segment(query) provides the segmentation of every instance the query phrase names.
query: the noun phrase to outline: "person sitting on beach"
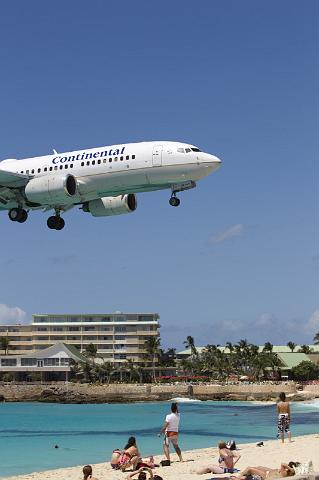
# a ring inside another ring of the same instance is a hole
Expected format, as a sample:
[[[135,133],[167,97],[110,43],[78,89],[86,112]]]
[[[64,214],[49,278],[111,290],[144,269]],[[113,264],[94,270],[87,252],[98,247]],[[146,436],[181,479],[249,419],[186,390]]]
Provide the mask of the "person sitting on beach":
[[[141,457],[136,444],[136,440],[135,437],[129,437],[128,441],[122,452],[120,453],[117,464],[118,466],[117,468],[123,471],[127,468],[132,466],[134,471],[136,468],[137,463],[141,460]],[[116,467],[111,467],[114,468]]]
[[[141,467],[141,468],[130,474],[125,478],[128,480],[130,480],[136,476],[138,480],[147,480],[147,471],[149,474],[149,480],[163,480],[161,476],[155,474],[154,476],[152,469],[147,467]]]
[[[298,464],[297,462],[289,462],[289,464],[282,463],[278,469],[274,469],[267,467],[260,466],[254,467],[247,467],[241,472],[239,476],[232,476],[233,479],[240,480],[271,480],[278,479],[284,477],[295,476],[295,468]]]
[[[87,465],[83,467],[83,480],[98,480],[97,478],[92,476],[92,466],[88,465]]]
[[[119,469],[119,461],[121,454],[124,451],[119,449],[114,449],[112,453],[111,461],[110,462],[112,469]]]
[[[215,465],[211,464],[196,471],[196,473],[200,475],[208,473],[218,474],[227,473],[233,473],[235,464],[237,463],[241,456],[234,450],[229,449],[224,441],[220,441],[218,445],[219,451],[219,460],[218,458],[219,465]]]

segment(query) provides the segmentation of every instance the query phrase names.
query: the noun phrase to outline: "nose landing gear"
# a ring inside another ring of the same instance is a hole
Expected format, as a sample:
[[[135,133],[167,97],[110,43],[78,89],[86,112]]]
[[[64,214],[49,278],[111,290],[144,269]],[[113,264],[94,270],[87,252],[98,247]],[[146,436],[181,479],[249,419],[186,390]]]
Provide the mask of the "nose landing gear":
[[[15,221],[19,223],[23,223],[27,220],[28,216],[28,215],[27,211],[21,208],[13,208],[9,210],[8,215],[11,221]]]
[[[176,195],[174,192],[169,200],[169,204],[172,206],[177,207],[180,205],[180,199],[176,197]]]
[[[196,187],[196,185],[195,181],[189,180],[190,181],[186,181],[179,184],[173,184],[172,183],[171,188],[172,193],[168,203],[172,206],[177,207],[180,205],[180,199],[176,197],[176,193],[179,192],[194,188]]]

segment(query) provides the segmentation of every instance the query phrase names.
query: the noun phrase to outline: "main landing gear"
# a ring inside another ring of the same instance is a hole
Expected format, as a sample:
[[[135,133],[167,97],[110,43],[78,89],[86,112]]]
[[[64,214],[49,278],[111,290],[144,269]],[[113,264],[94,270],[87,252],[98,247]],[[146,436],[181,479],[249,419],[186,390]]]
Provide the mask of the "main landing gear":
[[[21,208],[13,208],[9,210],[8,215],[11,221],[15,221],[19,223],[23,223],[27,220],[28,216],[28,214],[26,210]]]
[[[57,214],[58,215],[52,216],[50,216],[47,221],[47,224],[48,228],[57,230],[61,230],[64,228],[65,224],[65,223],[64,219]]]
[[[177,198],[176,193],[179,192],[197,187],[195,181],[190,180],[179,184],[175,184],[171,185],[171,187],[172,193],[168,203],[172,206],[177,207],[180,205],[180,200],[181,199]]]

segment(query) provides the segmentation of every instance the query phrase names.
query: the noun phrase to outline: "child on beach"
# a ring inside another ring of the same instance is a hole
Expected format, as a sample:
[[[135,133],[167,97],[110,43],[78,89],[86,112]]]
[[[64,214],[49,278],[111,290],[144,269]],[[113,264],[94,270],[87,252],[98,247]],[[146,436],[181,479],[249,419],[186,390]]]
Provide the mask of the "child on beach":
[[[83,467],[83,480],[98,480],[97,478],[92,476],[92,467],[89,465],[87,465]]]
[[[218,461],[219,465],[208,465],[196,471],[197,474],[200,475],[208,473],[218,474],[229,473],[233,473],[235,464],[237,463],[241,456],[234,450],[229,449],[224,441],[220,441],[218,445],[219,451],[219,457]]]

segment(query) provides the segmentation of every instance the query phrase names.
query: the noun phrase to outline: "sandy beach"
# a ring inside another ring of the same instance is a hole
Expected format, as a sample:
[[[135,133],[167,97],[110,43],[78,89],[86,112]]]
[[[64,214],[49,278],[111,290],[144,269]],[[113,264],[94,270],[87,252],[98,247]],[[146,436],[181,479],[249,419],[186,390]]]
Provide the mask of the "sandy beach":
[[[261,465],[273,468],[278,467],[281,462],[287,462],[292,460],[303,462],[312,459],[315,471],[319,471],[319,435],[306,435],[293,438],[293,442],[283,444],[277,440],[273,440],[264,442],[264,446],[259,447],[255,444],[239,444],[238,446],[241,457],[237,465],[240,470],[249,465],[252,466]],[[162,476],[164,480],[175,480],[180,478],[184,480],[197,479],[208,479],[212,477],[212,474],[197,476],[193,471],[200,467],[210,463],[217,464],[218,455],[218,451],[215,445],[210,448],[192,450],[183,452],[184,462],[182,463],[178,462],[175,453],[171,456],[172,462],[171,467],[160,467],[155,469],[154,472]],[[18,476],[6,477],[4,479],[17,480],[80,480],[82,477],[82,466],[78,466],[58,469]],[[112,470],[108,461],[106,462],[93,465],[93,474],[100,480],[118,480],[125,479],[128,473],[124,473]],[[229,475],[214,475],[213,478],[229,478]],[[154,456],[157,464],[164,456]]]

